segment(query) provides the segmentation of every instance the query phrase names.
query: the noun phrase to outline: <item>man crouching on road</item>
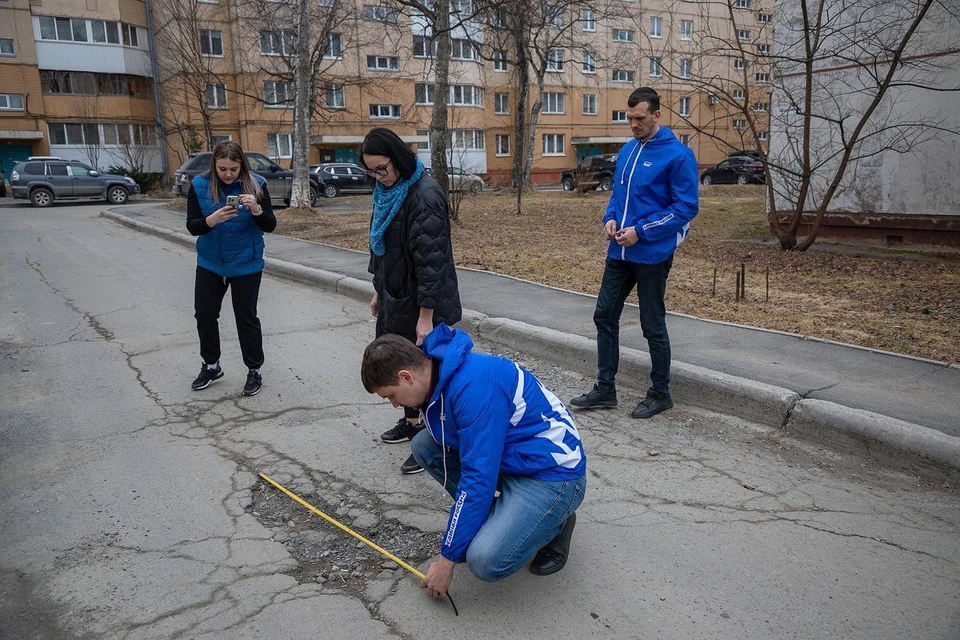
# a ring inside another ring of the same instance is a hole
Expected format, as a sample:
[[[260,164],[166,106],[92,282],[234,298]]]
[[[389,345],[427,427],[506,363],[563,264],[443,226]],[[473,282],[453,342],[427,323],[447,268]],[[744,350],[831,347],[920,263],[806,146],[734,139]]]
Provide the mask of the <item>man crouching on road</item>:
[[[430,565],[421,584],[432,598],[446,595],[456,563],[465,561],[474,575],[490,583],[511,575],[532,559],[530,571],[540,576],[560,571],[566,562],[577,509],[584,497],[586,460],[577,428],[566,407],[530,373],[506,358],[472,352],[473,343],[467,334],[440,324],[425,338],[422,351],[409,341],[389,333],[369,344],[364,353],[360,375],[367,391],[388,399],[396,406],[420,408],[426,428],[412,439],[413,456],[455,498],[441,545],[441,558]]]

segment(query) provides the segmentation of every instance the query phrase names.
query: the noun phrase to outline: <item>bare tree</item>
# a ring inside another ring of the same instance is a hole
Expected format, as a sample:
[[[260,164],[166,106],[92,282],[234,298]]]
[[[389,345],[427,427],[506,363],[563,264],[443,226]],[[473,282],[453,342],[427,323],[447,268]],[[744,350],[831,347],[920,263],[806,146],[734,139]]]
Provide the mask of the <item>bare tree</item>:
[[[94,93],[75,97],[73,108],[73,114],[82,123],[84,138],[83,148],[88,161],[93,169],[99,169],[99,164],[102,148],[99,133],[99,123],[103,114],[99,96]]]

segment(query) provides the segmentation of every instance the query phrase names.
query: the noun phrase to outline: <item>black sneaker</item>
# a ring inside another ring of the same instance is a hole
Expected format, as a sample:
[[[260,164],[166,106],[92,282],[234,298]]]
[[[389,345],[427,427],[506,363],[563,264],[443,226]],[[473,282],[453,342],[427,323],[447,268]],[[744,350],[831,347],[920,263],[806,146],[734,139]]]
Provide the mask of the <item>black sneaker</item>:
[[[589,409],[598,408],[612,408],[618,405],[616,390],[604,391],[600,390],[596,384],[590,392],[571,399],[570,403],[573,407]]]
[[[412,439],[419,431],[423,429],[425,425],[421,422],[412,425],[407,421],[406,417],[402,417],[395,426],[381,434],[381,439],[387,443],[398,443],[407,441]]]
[[[206,388],[213,382],[223,377],[224,374],[218,362],[215,369],[208,369],[206,363],[204,363],[200,373],[191,385],[193,390],[201,390]]]
[[[410,475],[423,472],[424,470],[418,463],[412,453],[400,467],[402,473],[406,475]]]
[[[249,370],[245,384],[242,393],[245,396],[253,396],[259,393],[262,387],[262,377],[258,370]]]
[[[631,414],[631,418],[646,419],[673,407],[673,403],[670,395],[648,390],[646,398],[638,404]]]

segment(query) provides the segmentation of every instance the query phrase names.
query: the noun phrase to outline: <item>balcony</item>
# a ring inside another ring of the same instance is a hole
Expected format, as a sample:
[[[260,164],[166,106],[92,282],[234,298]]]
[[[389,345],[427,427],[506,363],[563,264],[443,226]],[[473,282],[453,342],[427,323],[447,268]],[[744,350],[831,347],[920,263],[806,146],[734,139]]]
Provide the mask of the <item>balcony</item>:
[[[152,69],[148,52],[142,49],[114,44],[41,40],[35,42],[39,69],[47,70],[74,71],[129,74],[147,77],[152,77]]]

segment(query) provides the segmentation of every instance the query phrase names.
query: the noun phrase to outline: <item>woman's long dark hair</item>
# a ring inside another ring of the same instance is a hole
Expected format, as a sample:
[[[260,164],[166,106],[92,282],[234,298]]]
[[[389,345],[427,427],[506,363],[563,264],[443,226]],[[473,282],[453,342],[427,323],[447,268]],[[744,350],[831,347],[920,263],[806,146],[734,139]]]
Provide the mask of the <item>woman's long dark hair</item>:
[[[416,170],[417,156],[407,144],[403,142],[399,136],[391,130],[384,128],[375,128],[368,132],[359,148],[360,162],[364,168],[371,169],[364,164],[363,155],[374,155],[388,157],[391,161],[400,177],[404,179],[410,178]]]
[[[262,193],[257,183],[253,178],[246,158],[240,145],[233,141],[225,141],[218,144],[213,150],[209,172],[210,178],[210,197],[215,202],[220,202],[219,177],[216,171],[216,160],[221,159],[228,159],[240,163],[240,169],[237,179],[241,183],[242,193],[254,194],[259,202]]]

